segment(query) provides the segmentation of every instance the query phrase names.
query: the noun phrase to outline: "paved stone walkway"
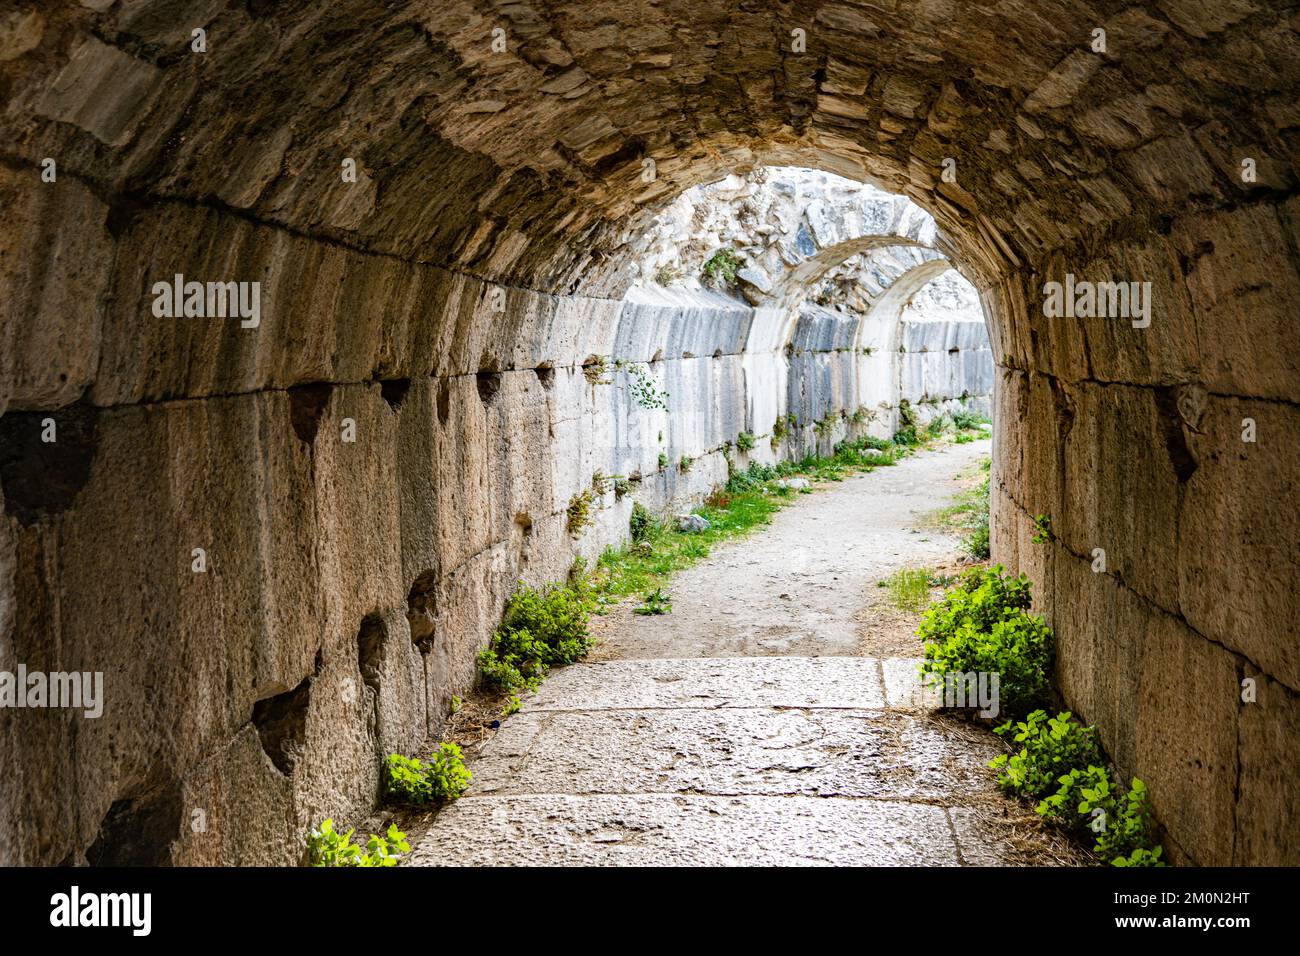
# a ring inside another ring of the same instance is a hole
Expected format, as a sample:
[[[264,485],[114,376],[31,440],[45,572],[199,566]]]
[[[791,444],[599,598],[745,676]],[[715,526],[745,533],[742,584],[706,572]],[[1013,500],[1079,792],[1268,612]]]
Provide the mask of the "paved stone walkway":
[[[712,646],[712,634],[700,634],[698,613],[651,618],[657,629],[640,643],[620,625],[612,629],[604,649],[622,657],[558,669],[471,763],[474,779],[470,792],[438,817],[409,860],[412,865],[872,864],[951,865],[1001,863],[996,836],[974,807],[992,791],[986,762],[997,748],[978,734],[927,717],[916,694],[916,659],[853,657],[848,621],[887,566],[930,563],[956,543],[931,533],[928,547],[906,528],[917,510],[939,507],[943,498],[890,501],[891,488],[912,497],[915,486],[945,475],[940,494],[952,494],[951,476],[988,447],[982,443],[929,453],[801,498],[754,538],[727,545],[673,583],[674,600],[708,605],[737,567],[746,567],[753,599],[761,602],[788,592],[792,549],[811,549],[833,565],[842,540],[884,540],[891,545],[832,568],[846,583],[827,616],[831,656],[776,656],[759,629],[747,640],[735,629],[726,649],[749,656],[688,656],[679,652]],[[889,514],[896,527],[860,527],[850,517],[866,510],[879,526]],[[804,610],[802,644],[816,643],[819,625]],[[811,519],[827,519],[821,541],[808,541],[806,527]],[[668,653],[647,657],[646,644]],[[763,567],[749,567],[754,555],[763,555]]]

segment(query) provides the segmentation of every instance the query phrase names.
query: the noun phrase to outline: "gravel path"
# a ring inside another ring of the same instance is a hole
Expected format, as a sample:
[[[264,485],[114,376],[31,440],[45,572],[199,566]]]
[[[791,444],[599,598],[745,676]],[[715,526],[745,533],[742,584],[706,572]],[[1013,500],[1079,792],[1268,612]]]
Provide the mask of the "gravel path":
[[[882,647],[870,640],[863,613],[883,596],[876,584],[900,568],[951,564],[958,553],[958,541],[943,534],[914,531],[917,518],[948,503],[959,486],[954,479],[990,453],[989,440],[918,453],[892,466],[820,487],[777,514],[767,528],[716,547],[710,558],[676,575],[668,588],[674,608],[669,616],[640,616],[630,612],[636,602],[626,602],[601,624],[602,645],[595,659],[766,656],[880,655]],[[913,657],[921,653],[905,621],[904,637]]]

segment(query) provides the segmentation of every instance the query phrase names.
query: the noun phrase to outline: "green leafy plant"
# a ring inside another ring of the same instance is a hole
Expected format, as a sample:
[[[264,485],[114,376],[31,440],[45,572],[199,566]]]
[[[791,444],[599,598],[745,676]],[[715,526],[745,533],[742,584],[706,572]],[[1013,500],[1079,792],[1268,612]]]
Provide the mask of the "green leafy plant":
[[[1102,858],[1118,866],[1163,866],[1160,847],[1154,846],[1153,824],[1146,804],[1147,792],[1143,782],[1135,777],[1127,793],[1121,795],[1115,787],[1111,773],[1103,766],[1090,764],[1059,776],[1058,789],[1039,803],[1037,811],[1042,818],[1094,839],[1093,850]]]
[[[658,455],[658,466],[661,471],[667,469],[670,464],[670,458],[666,453],[660,452]]]
[[[730,477],[725,488],[726,493],[734,494],[749,491],[762,486],[764,482],[778,477],[777,470],[772,466],[757,462],[753,462],[746,469],[737,471]]]
[[[1030,605],[1030,583],[1024,575],[1012,578],[999,564],[986,569],[971,569],[961,574],[958,585],[925,613],[918,634],[926,644],[921,672],[924,681],[942,684],[946,673],[997,673],[999,677],[999,705],[1003,713],[1016,717],[1046,702],[1053,657],[1052,631],[1040,618],[1026,613]]]
[[[743,431],[738,434],[736,441],[736,446],[739,451],[744,452],[752,451],[756,444],[756,439],[752,432]]]
[[[1049,718],[1044,710],[1034,710],[1022,722],[1009,722],[995,731],[1000,737],[1009,735],[1021,746],[1018,752],[1000,755],[992,760],[988,766],[998,771],[998,785],[1004,792],[1032,798],[1041,798],[1056,791],[1061,778],[1075,770],[1083,770],[1101,760],[1094,727],[1081,726],[1068,711]]]
[[[389,755],[386,761],[385,795],[400,802],[419,805],[431,802],[433,797],[425,766],[421,760],[394,753]]]
[[[1096,837],[1094,851],[1104,858],[1113,861],[1117,859],[1130,859],[1133,853],[1144,849],[1154,854],[1154,827],[1147,804],[1147,794],[1145,783],[1133,777],[1129,791],[1120,799],[1116,799],[1108,805],[1102,803],[1103,795],[1091,796],[1084,790],[1085,804],[1080,807],[1081,812],[1088,812],[1094,805],[1102,808],[1105,814],[1104,825],[1094,830]],[[1158,866],[1158,860],[1144,864]]]
[[[723,283],[730,285],[735,283],[738,271],[741,266],[741,260],[732,249],[720,249],[706,261],[703,267],[703,273],[705,277],[715,283]]]
[[[332,819],[327,819],[309,832],[306,841],[309,864],[314,867],[391,867],[396,865],[402,855],[411,851],[404,833],[397,829],[395,823],[390,825],[385,835],[371,835],[364,849],[351,841],[354,830],[350,829],[344,835],[335,830]]]
[[[636,404],[645,409],[667,411],[668,407],[667,403],[668,393],[659,388],[648,365],[641,363],[624,363],[620,361],[617,366],[626,371],[629,377],[629,389]]]
[[[656,589],[644,595],[642,606],[633,609],[637,615],[663,615],[671,612],[673,606],[667,595],[660,589]]]
[[[455,743],[443,742],[427,762],[395,753],[389,755],[386,762],[387,774],[385,789],[388,796],[401,802],[417,805],[458,799],[469,785],[471,774],[463,763],[460,749]]]
[[[952,413],[952,420],[955,428],[962,431],[979,430],[981,424],[991,422],[986,417],[965,409],[960,409]]]
[[[1052,529],[1052,520],[1050,515],[1040,514],[1033,517],[1035,530],[1030,540],[1036,544],[1042,544],[1049,543],[1054,540],[1054,535]]]
[[[456,695],[452,695],[450,701],[449,709],[451,714],[457,714],[461,709],[463,705],[463,701],[462,698]]]
[[[591,601],[585,576],[580,573],[575,582],[567,586],[553,586],[540,592],[522,584],[507,603],[502,623],[498,627],[489,646],[480,652],[478,662],[480,671],[488,685],[507,691],[535,688],[551,667],[572,663],[586,655],[592,644],[588,623]]]
[[[447,801],[458,799],[469,786],[473,774],[464,765],[460,748],[456,743],[443,742],[432,756],[427,766],[427,774],[434,799]]]
[[[907,426],[894,433],[892,437],[893,443],[900,446],[909,447],[914,447],[919,445],[923,442],[915,426]]]
[[[678,465],[679,469],[682,473],[689,472],[693,465],[694,461],[691,457],[684,455],[680,458]]]
[[[629,530],[632,540],[636,542],[642,542],[654,532],[657,523],[648,510],[639,502],[634,502],[629,521]]]
[[[1081,815],[1087,814],[1093,807],[1104,807],[1108,809],[1113,800],[1109,795],[1110,775],[1104,767],[1090,763],[1084,767],[1076,767],[1058,777],[1056,781],[1057,788],[1055,793],[1050,792],[1037,804],[1036,811],[1045,821],[1076,829],[1084,824]]]
[[[508,717],[518,712],[522,707],[522,699],[517,695],[512,695],[504,706],[501,712],[502,717]]]
[[[567,530],[574,537],[580,536],[583,528],[588,524],[590,516],[590,508],[595,499],[595,492],[591,489],[587,489],[572,496],[566,509],[567,521]]]
[[[1118,867],[1164,867],[1168,865],[1161,859],[1163,847],[1157,846],[1153,849],[1141,848],[1135,849],[1128,857],[1118,856],[1111,860],[1111,865]]]

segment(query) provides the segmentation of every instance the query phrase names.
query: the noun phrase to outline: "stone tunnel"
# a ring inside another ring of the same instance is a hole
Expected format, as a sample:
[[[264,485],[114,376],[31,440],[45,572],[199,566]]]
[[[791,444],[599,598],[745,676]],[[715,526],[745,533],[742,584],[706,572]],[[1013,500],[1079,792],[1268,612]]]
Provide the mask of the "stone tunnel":
[[[790,455],[887,422],[901,396],[898,322],[869,364],[860,326],[788,305],[635,284],[650,222],[688,189],[765,167],[806,167],[874,186],[930,218],[930,236],[893,220],[839,257],[890,242],[973,282],[987,318],[994,422],[992,557],[1026,574],[1059,642],[1057,678],[1067,705],[1099,729],[1118,768],[1146,780],[1173,859],[1203,865],[1295,863],[1300,839],[1300,559],[1300,197],[1300,7],[1288,0],[777,2],[398,0],[62,0],[11,4],[0,17],[3,238],[0,242],[0,670],[103,672],[107,704],[99,720],[57,709],[0,711],[0,863],[291,864],[309,825],[373,806],[382,754],[435,737],[449,699],[474,683],[474,660],[517,582],[551,582],[625,536],[632,499],[661,509],[720,485],[738,432],[755,433],[761,457],[778,416],[797,416]],[[633,492],[602,494],[593,527],[575,539],[564,520],[572,496],[617,473]],[[210,314],[185,288],[192,281],[256,293],[258,309]],[[641,369],[670,395],[671,411],[630,409],[625,394]],[[881,296],[897,311],[936,265]],[[1030,546],[1037,514],[1052,516],[1053,541]],[[1050,309],[1051,286],[1090,294]],[[883,412],[865,425],[849,417],[862,404]]]

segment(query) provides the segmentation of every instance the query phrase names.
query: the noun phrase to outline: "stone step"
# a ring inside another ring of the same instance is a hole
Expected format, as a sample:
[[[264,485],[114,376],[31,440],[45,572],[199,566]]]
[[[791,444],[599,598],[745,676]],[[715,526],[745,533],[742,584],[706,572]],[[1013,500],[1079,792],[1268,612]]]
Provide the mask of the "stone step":
[[[544,795],[494,798],[464,798],[439,814],[435,827],[404,864],[410,866],[596,865],[617,866],[676,865],[956,865],[962,860],[945,808],[931,805],[869,800],[758,796],[730,797],[687,795]]]
[[[735,658],[631,659],[579,664],[557,670],[527,702],[526,711],[668,708],[790,707],[859,709],[910,708],[918,705],[919,682],[916,677],[917,660],[850,657],[739,657]]]
[[[472,761],[473,782],[467,795],[440,813],[405,865],[884,864],[950,864],[999,861],[972,823],[968,796],[991,787],[986,762],[999,750],[992,741],[973,743],[948,725],[928,719],[917,703],[916,661],[824,657],[820,658],[641,659],[581,664],[558,670]]]
[[[915,800],[952,800],[954,794],[983,784],[988,776],[984,764],[999,751],[993,745],[973,753],[971,743],[957,739],[941,725],[910,714],[878,710],[732,709],[675,709],[542,712],[521,714],[508,721],[473,765],[473,795],[692,793],[719,795],[825,796]]]

